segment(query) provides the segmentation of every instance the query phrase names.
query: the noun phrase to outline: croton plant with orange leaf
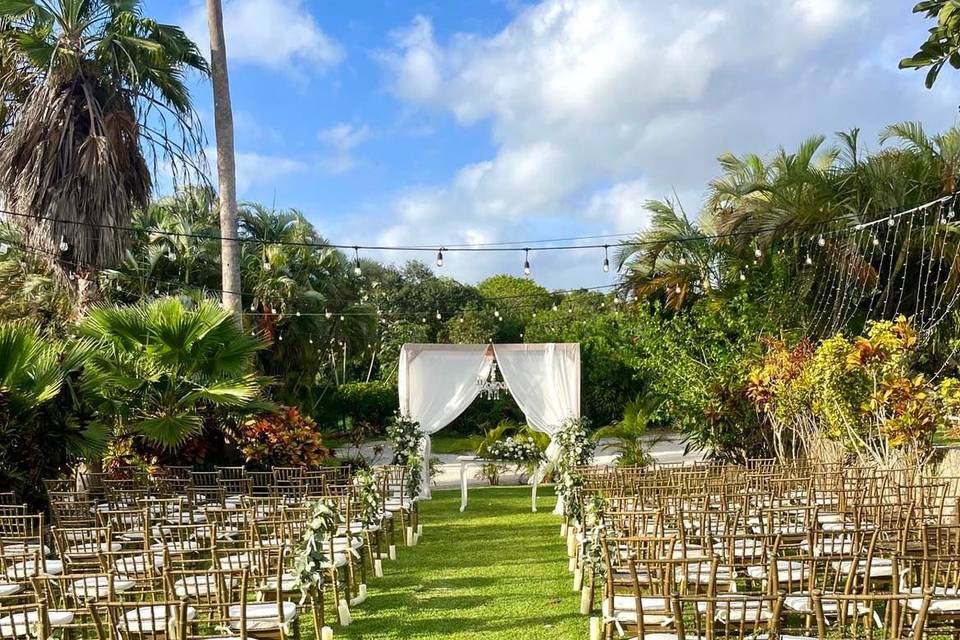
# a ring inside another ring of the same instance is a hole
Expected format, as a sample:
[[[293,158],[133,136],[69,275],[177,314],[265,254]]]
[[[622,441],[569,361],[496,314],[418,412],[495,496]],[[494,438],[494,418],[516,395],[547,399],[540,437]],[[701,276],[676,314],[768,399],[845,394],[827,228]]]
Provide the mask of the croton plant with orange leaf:
[[[292,466],[315,467],[320,465],[331,456],[330,450],[322,444],[322,439],[316,424],[313,419],[300,413],[299,409],[292,407],[280,407],[276,413],[261,416],[246,421],[240,430],[238,446],[248,462],[268,467],[273,466]]]
[[[902,316],[894,320],[870,323],[863,335],[850,339],[840,334],[823,340],[814,350],[806,340],[792,346],[780,341],[768,341],[765,355],[749,375],[748,392],[757,409],[777,434],[776,441],[790,446],[778,446],[777,453],[782,457],[802,453],[810,457],[835,459],[855,456],[889,464],[921,463],[931,451],[934,433],[953,429],[951,419],[960,411],[960,382],[950,379],[934,384],[914,368],[919,344],[917,334],[907,319]]]

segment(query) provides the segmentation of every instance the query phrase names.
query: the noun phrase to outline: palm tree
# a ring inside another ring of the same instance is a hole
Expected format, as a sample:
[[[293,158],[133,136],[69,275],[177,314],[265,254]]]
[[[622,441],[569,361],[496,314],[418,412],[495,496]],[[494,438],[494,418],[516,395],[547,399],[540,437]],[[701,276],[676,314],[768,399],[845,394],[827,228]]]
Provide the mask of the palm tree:
[[[617,255],[618,267],[624,271],[621,280],[621,290],[639,298],[663,295],[668,308],[676,310],[705,292],[722,288],[726,280],[725,259],[713,238],[713,220],[707,215],[695,221],[691,221],[681,207],[673,201],[649,201],[645,206],[651,213],[650,227],[621,244]]]
[[[84,388],[90,396],[98,398],[98,411],[104,424],[118,435],[141,436],[151,444],[173,449],[205,428],[217,428],[228,415],[244,415],[262,410],[267,406],[259,397],[263,381],[253,373],[254,355],[264,345],[237,326],[231,314],[209,300],[193,305],[171,298],[127,307],[93,309],[79,326],[79,335],[97,343],[83,375]]]
[[[234,131],[221,0],[206,0],[210,37],[218,172],[220,191],[221,256],[223,301],[224,307],[234,314],[238,323],[242,322],[242,312],[240,265],[240,249],[236,240],[238,232]]]
[[[8,103],[10,126],[0,142],[0,191],[15,214],[11,221],[23,228],[31,244],[59,258],[61,270],[87,273],[119,262],[130,239],[121,228],[129,225],[132,208],[147,206],[152,187],[151,164],[169,163],[176,173],[195,168],[202,145],[184,77],[190,69],[207,73],[207,64],[192,41],[176,26],[162,24],[142,15],[141,0],[0,0],[0,42],[22,62],[19,82],[26,83],[22,102]],[[92,279],[79,279],[79,310],[84,310],[97,295]],[[11,95],[4,77],[3,96]]]
[[[653,394],[648,395],[639,397],[625,406],[623,412],[623,418],[620,422],[600,429],[594,433],[593,437],[595,441],[612,440],[600,445],[604,450],[612,450],[618,454],[617,464],[621,466],[645,466],[654,461],[649,452],[650,444],[646,441],[647,429],[665,400]]]

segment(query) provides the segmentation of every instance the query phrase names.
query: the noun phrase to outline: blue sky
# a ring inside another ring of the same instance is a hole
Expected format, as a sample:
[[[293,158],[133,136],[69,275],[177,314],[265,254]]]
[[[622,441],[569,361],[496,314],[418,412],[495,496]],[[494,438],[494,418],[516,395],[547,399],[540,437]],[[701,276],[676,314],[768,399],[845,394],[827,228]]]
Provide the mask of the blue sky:
[[[698,210],[706,182],[716,174],[715,156],[727,151],[770,153],[782,144],[789,148],[811,134],[860,127],[872,148],[883,124],[917,119],[932,131],[955,125],[960,101],[958,78],[948,69],[935,91],[924,90],[921,75],[897,70],[897,60],[912,53],[924,37],[925,24],[910,13],[911,2],[863,0],[631,0],[432,0],[223,0],[237,134],[239,197],[301,210],[335,243],[448,245],[633,232],[645,224],[644,201],[677,194],[689,212]],[[533,255],[534,277],[550,287],[595,286],[613,281],[601,272],[602,250]],[[496,272],[520,273],[524,256],[448,254],[443,273],[474,282]],[[181,24],[206,48],[205,15],[201,0],[147,0],[148,11],[160,19]],[[198,79],[194,87],[195,102],[212,140],[212,100],[208,86]],[[393,262],[408,256],[370,255]]]

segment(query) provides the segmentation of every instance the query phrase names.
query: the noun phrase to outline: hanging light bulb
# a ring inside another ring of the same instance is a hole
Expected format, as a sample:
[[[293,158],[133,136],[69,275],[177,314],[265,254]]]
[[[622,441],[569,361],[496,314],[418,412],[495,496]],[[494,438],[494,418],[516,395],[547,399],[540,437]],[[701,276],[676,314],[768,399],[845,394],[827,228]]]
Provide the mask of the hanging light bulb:
[[[60,252],[67,252],[69,249],[69,245],[64,235],[62,235],[60,240],[59,247]]]
[[[878,246],[880,245],[880,241],[879,240],[875,235],[872,240],[874,246]]]
[[[895,218],[892,217],[888,219],[888,226],[892,227],[893,226],[897,223],[896,222]]]
[[[755,257],[757,258],[761,258],[763,254],[760,248],[758,247],[757,247],[754,252]]]
[[[270,312],[275,315],[277,314],[277,311],[275,307],[271,307]]]
[[[252,311],[256,311],[257,307],[255,302],[253,302],[252,304],[251,302],[250,310]]]
[[[314,342],[311,336],[308,340],[308,343],[312,345]]]
[[[524,274],[528,276],[531,274],[531,268],[529,260],[529,249],[524,249],[525,253],[525,258],[523,270]]]
[[[609,263],[608,250],[608,245],[604,245],[604,252],[605,254],[602,269],[604,273],[609,272],[610,267]]]
[[[118,282],[117,281],[115,288],[118,292],[122,291],[122,287],[120,283]]]
[[[741,281],[745,281],[746,280],[746,276],[742,270],[739,274],[739,278]]]
[[[9,246],[5,243],[0,243],[0,255],[4,255],[8,252],[9,248]]]
[[[330,319],[332,317],[332,313],[328,310],[327,311],[326,309],[324,314],[326,319]]]
[[[154,295],[157,296],[161,295],[160,294],[159,288],[155,287],[154,291]],[[72,273],[71,275],[73,275]]]
[[[558,309],[558,307],[556,303],[555,302],[552,306],[552,311],[556,312]]]
[[[271,270],[272,266],[268,258],[265,255],[263,262],[263,270],[265,271],[269,271]]]
[[[355,275],[359,277],[362,273],[361,264],[359,254],[359,248],[355,246],[355,265],[353,270]]]
[[[299,310],[295,312],[295,316],[298,317],[302,316],[301,315],[301,313]]]
[[[813,262],[812,257],[808,254],[806,257],[805,262],[808,266],[813,264]]]
[[[177,258],[177,254],[171,249],[168,249],[166,256],[167,260],[171,262],[175,262]]]
[[[495,317],[499,317],[500,314],[498,310],[495,309],[494,311],[494,315]]]
[[[436,261],[436,265],[439,267],[443,267],[444,261],[442,248],[441,247],[438,251]]]
[[[345,317],[342,315],[340,315],[340,318],[339,318],[341,322],[344,321],[345,321]]]
[[[679,259],[679,263],[681,266],[685,266],[686,264],[686,260],[685,256],[681,255]]]
[[[278,334],[278,339],[279,341],[283,341],[283,336],[282,334]]]
[[[680,294],[682,291],[681,287],[678,283],[675,288],[675,292],[676,294]]]
[[[825,246],[826,241],[823,235],[820,235],[817,241],[818,245],[822,247]]]
[[[436,313],[436,319],[438,320],[442,320],[442,316],[438,309],[438,311]]]
[[[464,318],[462,317],[460,317],[459,320],[458,320],[460,324],[464,323]]]

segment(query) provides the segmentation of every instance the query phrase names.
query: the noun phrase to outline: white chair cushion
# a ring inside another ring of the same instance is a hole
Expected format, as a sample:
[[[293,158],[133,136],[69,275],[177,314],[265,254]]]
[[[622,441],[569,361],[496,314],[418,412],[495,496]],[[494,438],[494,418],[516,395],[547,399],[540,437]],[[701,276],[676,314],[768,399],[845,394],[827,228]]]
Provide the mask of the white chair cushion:
[[[105,576],[97,576],[95,577],[85,578],[74,581],[69,587],[70,592],[79,600],[86,600],[109,597],[109,579]],[[136,583],[130,580],[125,580],[121,578],[114,578],[113,583],[114,593],[121,593],[128,591],[134,587]]]
[[[167,628],[168,611],[167,607],[159,605],[140,607],[125,613],[123,624],[129,633],[146,633],[165,632]],[[188,623],[196,619],[197,611],[193,607],[187,607],[186,618]]]
[[[181,598],[188,597],[203,597],[208,596],[216,592],[217,586],[216,576],[209,574],[195,575],[185,577],[178,580],[174,583],[174,590],[176,595]],[[225,588],[231,588],[235,582],[231,577],[224,576],[223,579]]]
[[[149,566],[158,571],[164,567],[164,560],[162,554],[141,554],[143,555],[121,557],[116,559],[114,563],[114,567],[117,573],[121,575],[133,575],[146,573]]]
[[[292,602],[286,601],[281,603],[282,613],[282,621],[278,619],[278,608],[277,603],[251,603],[246,605],[246,624],[247,630],[274,630],[279,628],[280,624],[286,624],[296,619],[298,612],[297,605]],[[228,610],[228,617],[230,621],[230,628],[240,630],[241,605],[231,605]]]
[[[94,557],[103,551],[109,551],[113,552],[121,550],[122,546],[120,543],[102,543],[88,542],[69,547],[64,554],[70,559],[82,559]]]
[[[866,559],[856,561],[856,573],[860,576],[868,576],[874,578],[888,578],[893,576],[893,566],[892,559],[884,558],[872,558],[868,568]],[[844,575],[848,575],[853,567],[855,561],[850,560],[846,560],[832,563],[833,567],[840,573]]]
[[[18,584],[12,583],[0,583],[0,598],[7,597],[14,595],[22,591],[22,586]]]
[[[39,621],[38,611],[16,613],[0,619],[0,637],[9,638],[22,638],[32,634],[31,627]],[[71,624],[74,619],[74,614],[69,611],[48,610],[47,617],[51,627],[62,627]]]
[[[40,575],[42,567],[37,561],[31,560],[27,560],[8,567],[6,574],[7,578],[14,580],[23,580]],[[46,560],[44,564],[46,565],[46,573],[49,575],[59,575],[63,573],[63,563],[58,560]]]

